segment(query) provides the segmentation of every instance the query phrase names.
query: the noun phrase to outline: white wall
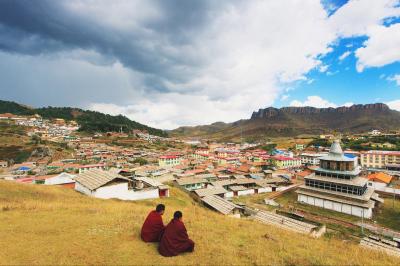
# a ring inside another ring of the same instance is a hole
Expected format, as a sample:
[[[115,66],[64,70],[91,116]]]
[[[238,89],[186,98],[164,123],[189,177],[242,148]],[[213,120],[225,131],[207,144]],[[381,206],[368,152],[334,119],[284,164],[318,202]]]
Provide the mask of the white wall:
[[[388,186],[386,185],[388,184],[380,182],[376,182],[368,181],[368,185],[369,187],[373,187],[375,189],[383,189]]]
[[[262,188],[258,188],[258,193],[263,193],[272,192],[272,187],[266,187]]]
[[[298,201],[301,202],[311,205],[320,207],[351,215],[361,217],[364,215],[364,218],[368,218],[367,219],[372,217],[372,209],[370,208],[368,209],[356,206],[340,203],[309,196],[305,195],[298,194]],[[364,209],[364,214],[363,212]]]
[[[87,195],[92,195],[92,191],[91,191],[87,188],[78,182],[76,182],[75,185],[75,190]]]
[[[234,196],[234,193],[232,192],[228,192],[224,194],[225,199],[226,198],[230,198]]]
[[[238,196],[247,195],[248,195],[254,194],[254,189],[247,189],[249,190],[238,191]]]

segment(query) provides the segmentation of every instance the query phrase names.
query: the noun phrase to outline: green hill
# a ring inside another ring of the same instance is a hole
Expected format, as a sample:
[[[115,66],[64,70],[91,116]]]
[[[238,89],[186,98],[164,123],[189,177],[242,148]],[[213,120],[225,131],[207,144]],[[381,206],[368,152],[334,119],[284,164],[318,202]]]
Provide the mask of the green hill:
[[[84,110],[78,108],[64,107],[46,107],[34,109],[14,102],[0,100],[0,113],[10,113],[18,115],[29,115],[38,114],[47,119],[61,118],[67,120],[75,120],[80,126],[80,131],[89,132],[98,132],[121,131],[128,132],[134,129],[145,130],[149,132],[150,134],[160,136],[167,136],[165,131],[147,126],[131,120],[128,118],[122,115],[113,116],[94,111]]]
[[[400,260],[375,251],[364,249],[353,242],[346,242],[331,238],[315,239],[249,220],[227,217],[202,207],[193,201],[182,191],[172,188],[170,198],[158,200],[149,200],[133,202],[127,202],[116,200],[101,200],[88,197],[66,188],[23,184],[0,180],[0,264],[9,265],[13,264],[34,265],[80,265],[84,264],[141,265],[399,265]],[[141,241],[139,235],[140,229],[146,215],[159,202],[164,203],[167,208],[163,219],[167,223],[175,210],[181,210],[190,236],[196,243],[195,252],[171,258],[161,257],[157,251],[157,244],[146,244]]]

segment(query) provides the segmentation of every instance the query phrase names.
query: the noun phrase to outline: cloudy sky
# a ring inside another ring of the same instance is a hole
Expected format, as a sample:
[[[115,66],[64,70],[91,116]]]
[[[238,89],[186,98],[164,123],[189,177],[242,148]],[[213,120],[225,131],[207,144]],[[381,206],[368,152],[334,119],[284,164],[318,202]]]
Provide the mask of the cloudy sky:
[[[169,129],[184,125],[206,124],[218,121],[228,122],[250,117],[252,111],[271,106],[309,106],[322,107],[348,105],[359,103],[386,102],[393,108],[400,110],[400,0],[284,0],[280,1],[248,0],[112,0],[0,0],[0,98],[35,106],[72,106],[115,114],[121,113],[136,121],[160,128]]]

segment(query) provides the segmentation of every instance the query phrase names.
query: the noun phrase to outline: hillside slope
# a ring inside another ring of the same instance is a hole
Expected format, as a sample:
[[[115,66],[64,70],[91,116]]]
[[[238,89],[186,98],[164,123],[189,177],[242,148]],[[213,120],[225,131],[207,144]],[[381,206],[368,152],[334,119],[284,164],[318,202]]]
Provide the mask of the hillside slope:
[[[180,190],[172,189],[172,197],[167,199],[135,202],[124,202],[116,200],[102,200],[86,197],[70,189],[20,184],[0,180],[0,264],[26,264],[30,265],[57,264],[124,264],[147,265],[271,265],[322,265],[398,265],[400,260],[381,253],[363,249],[354,243],[347,243],[334,239],[315,239],[251,221],[226,217],[199,206]],[[195,252],[172,258],[165,258],[158,255],[156,244],[145,244],[139,238],[140,227],[146,215],[159,201],[167,205],[164,221],[168,221],[175,210],[182,210],[189,235],[196,243]]]
[[[67,120],[76,120],[80,126],[80,130],[86,132],[97,132],[120,131],[121,129],[125,132],[128,132],[134,129],[146,130],[151,134],[161,136],[166,136],[167,134],[162,130],[150,127],[131,120],[123,115],[114,116],[98,112],[68,107],[52,107],[32,108],[13,102],[0,100],[0,113],[11,113],[17,115],[29,115],[38,114],[46,119],[50,119],[59,118]]]
[[[305,134],[311,135],[327,133],[331,133],[335,131],[343,133],[362,133],[373,129],[377,129],[385,131],[400,129],[400,112],[392,110],[385,104],[377,103],[379,104],[354,105],[350,107],[328,108],[300,107],[284,107],[279,109],[271,107],[265,109],[261,109],[253,113],[250,119],[242,120],[228,124],[224,124],[218,123],[218,129],[214,124],[209,126],[204,126],[179,128],[171,131],[171,135],[178,136],[200,137],[223,140],[238,140],[242,135],[245,140],[259,139],[265,137],[290,137]]]

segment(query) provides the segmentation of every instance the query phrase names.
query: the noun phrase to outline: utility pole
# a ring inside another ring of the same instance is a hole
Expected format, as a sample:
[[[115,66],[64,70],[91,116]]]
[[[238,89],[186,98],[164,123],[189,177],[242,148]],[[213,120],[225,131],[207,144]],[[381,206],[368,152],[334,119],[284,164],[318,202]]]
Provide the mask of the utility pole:
[[[361,230],[363,237],[364,235],[364,209],[362,209],[362,217]]]
[[[395,191],[396,193],[395,188],[393,185],[393,210],[395,207]]]

